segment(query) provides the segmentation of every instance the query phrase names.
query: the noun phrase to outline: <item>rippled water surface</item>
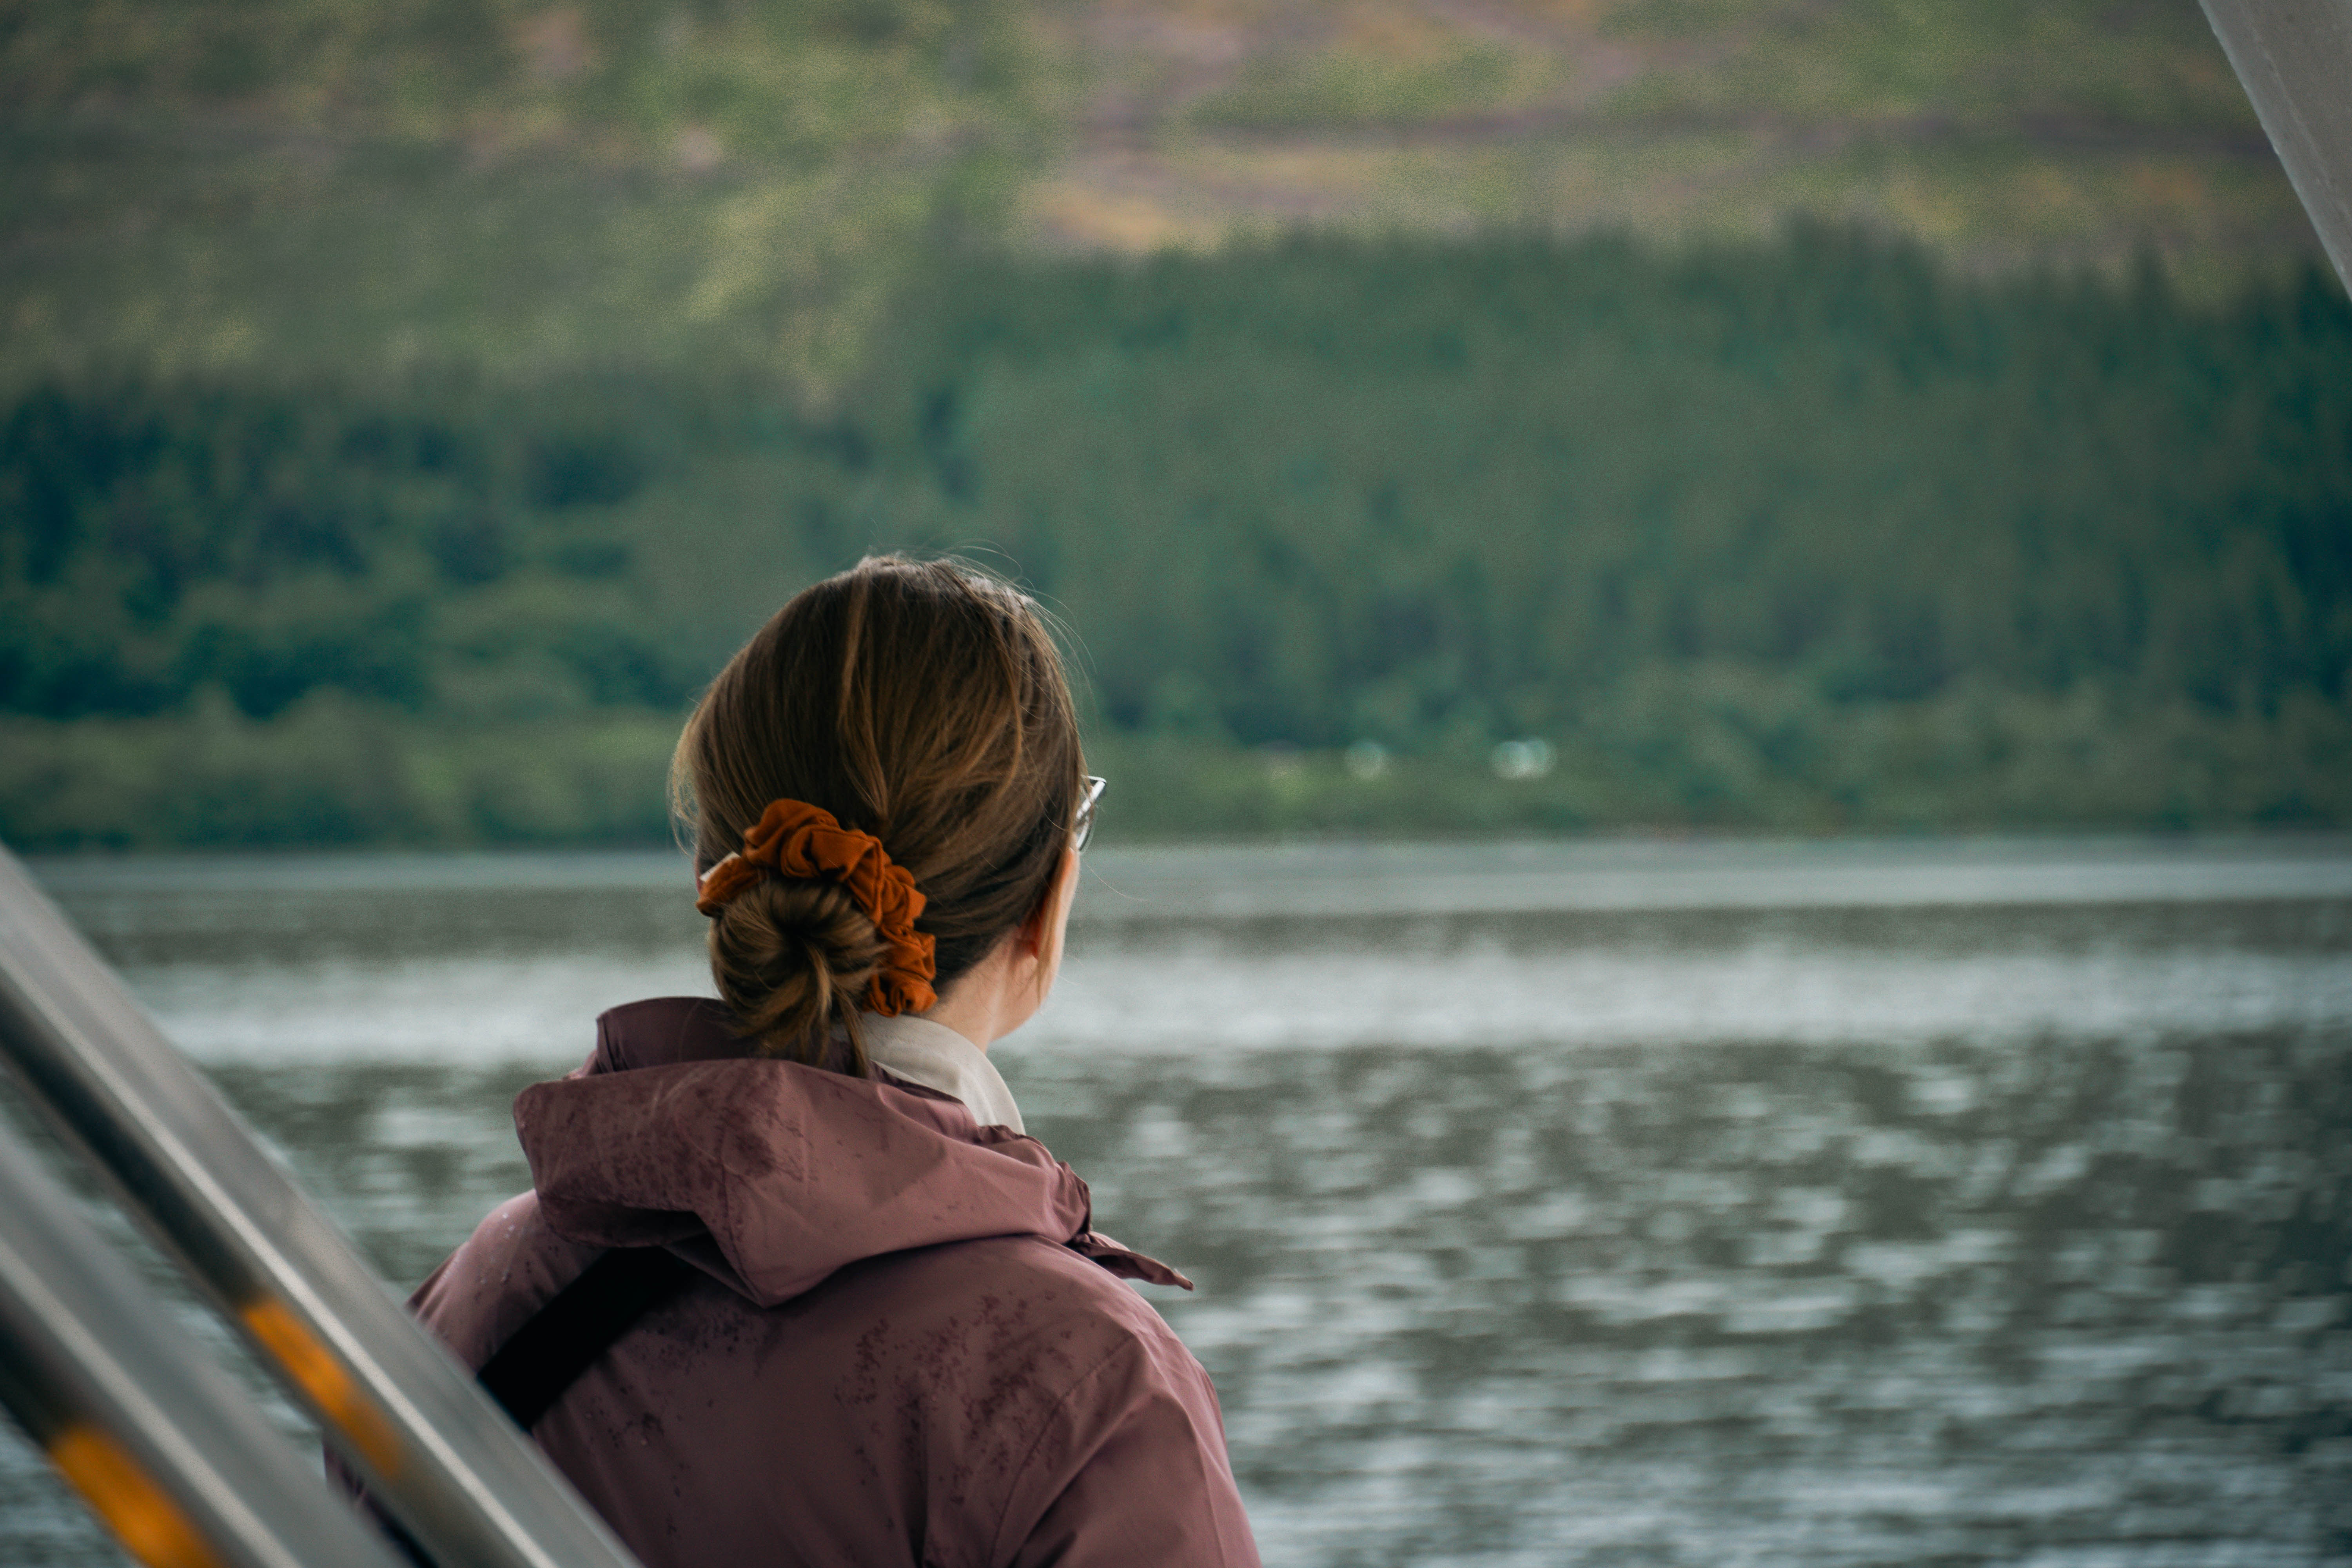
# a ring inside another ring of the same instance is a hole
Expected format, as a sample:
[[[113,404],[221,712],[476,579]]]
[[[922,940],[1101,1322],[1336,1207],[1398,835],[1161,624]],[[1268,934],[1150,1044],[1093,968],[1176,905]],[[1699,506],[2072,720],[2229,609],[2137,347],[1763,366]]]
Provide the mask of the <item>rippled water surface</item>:
[[[2166,847],[2099,844],[1097,852],[1053,1005],[997,1052],[1033,1130],[1091,1179],[1104,1227],[1192,1272],[1200,1294],[1151,1293],[1218,1381],[1234,1459],[1270,1563],[2305,1563],[2352,1558],[2352,860],[2340,843]],[[37,869],[390,1279],[406,1286],[526,1178],[507,1112],[520,1086],[574,1065],[599,1007],[650,993],[705,990],[679,868],[667,857],[53,863]],[[119,1562],[13,1437],[0,1452],[0,1562]]]

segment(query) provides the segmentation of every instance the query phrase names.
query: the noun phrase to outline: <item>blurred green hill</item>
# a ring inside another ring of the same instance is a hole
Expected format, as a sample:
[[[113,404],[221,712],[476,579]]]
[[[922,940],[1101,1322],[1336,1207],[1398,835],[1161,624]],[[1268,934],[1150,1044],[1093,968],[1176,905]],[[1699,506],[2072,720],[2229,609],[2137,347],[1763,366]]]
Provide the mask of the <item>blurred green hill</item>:
[[[435,363],[529,372],[577,363],[739,362],[780,366],[818,386],[845,372],[908,263],[940,245],[992,233],[1043,132],[1026,15],[1008,0],[811,0],[653,7],[625,0],[520,8],[486,0],[17,0],[0,10],[0,165],[7,182],[0,283],[9,374],[94,367],[389,370]]]
[[[2148,246],[2193,285],[2223,289],[2249,268],[2279,273],[2316,253],[2314,239],[2194,0],[958,0],[513,4],[494,0],[11,0],[0,8],[0,376],[85,368],[393,370],[445,363],[531,373],[578,363],[780,363],[819,395],[849,371],[908,268],[946,247],[994,238],[1025,250],[1200,248],[1305,225],[1370,234],[1622,230],[1672,241],[1769,237],[1793,213],[1921,239],[1972,267],[2125,262]]]
[[[1979,267],[2033,259],[2118,263],[2147,243],[2192,276],[2310,253],[2313,239],[2194,0],[1074,0],[1045,9],[1052,35],[1078,65],[1063,149],[1023,207],[1031,236],[1073,247],[1141,249],[1299,224],[1462,233],[1499,224],[1574,231],[1612,226],[1662,239],[1760,237],[1794,212],[1916,237]]]
[[[2343,823],[2352,798],[2352,302],[2319,270],[2209,302],[2182,297],[2153,262],[2123,282],[2091,275],[1969,279],[1921,250],[1845,230],[1799,228],[1779,241],[1666,255],[1626,240],[1296,241],[1202,258],[946,261],[891,319],[863,374],[813,414],[785,376],[636,370],[511,381],[134,378],[37,385],[0,410],[0,832],[26,842],[616,837],[660,832],[660,759],[686,703],[726,653],[797,586],[878,546],[958,548],[1012,565],[1067,618],[1090,689],[1097,761],[1120,769],[1130,828],[1418,831],[1687,826],[1795,829]]]
[[[1066,615],[1089,680],[1095,756],[1123,777],[1113,824],[1136,832],[2191,826],[2352,821],[2352,318],[2195,4],[1603,0],[734,0],[699,5],[14,0],[0,18],[0,837],[22,845],[575,841],[659,836],[661,764],[683,708],[725,653],[791,590],[875,547],[959,549],[1019,574]]]

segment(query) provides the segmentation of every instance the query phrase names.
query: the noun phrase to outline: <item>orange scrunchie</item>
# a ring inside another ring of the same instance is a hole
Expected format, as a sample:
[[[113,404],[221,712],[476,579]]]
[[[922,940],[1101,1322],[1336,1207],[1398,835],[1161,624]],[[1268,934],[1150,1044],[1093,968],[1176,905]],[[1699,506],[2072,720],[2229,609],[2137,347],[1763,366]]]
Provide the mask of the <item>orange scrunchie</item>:
[[[758,823],[745,833],[743,849],[719,860],[698,882],[697,909],[705,915],[714,915],[748,886],[768,875],[796,879],[825,878],[840,882],[871,920],[889,948],[888,957],[869,984],[866,999],[870,1010],[886,1016],[927,1010],[938,1000],[931,983],[936,973],[935,938],[913,929],[927,902],[907,869],[891,862],[879,839],[862,831],[842,827],[832,813],[803,802],[781,799],[769,804]]]

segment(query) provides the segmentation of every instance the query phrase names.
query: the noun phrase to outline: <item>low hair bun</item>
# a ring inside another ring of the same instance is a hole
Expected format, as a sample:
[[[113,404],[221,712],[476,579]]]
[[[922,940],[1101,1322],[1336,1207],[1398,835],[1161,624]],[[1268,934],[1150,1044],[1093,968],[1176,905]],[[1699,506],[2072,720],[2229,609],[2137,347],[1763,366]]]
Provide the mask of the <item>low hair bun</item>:
[[[838,1024],[848,1037],[846,1070],[863,1076],[866,1064],[855,1021],[860,1000],[888,956],[889,947],[845,887],[830,881],[763,879],[737,894],[711,918],[708,937],[713,976],[722,998],[766,1054],[831,1066],[833,1031]]]

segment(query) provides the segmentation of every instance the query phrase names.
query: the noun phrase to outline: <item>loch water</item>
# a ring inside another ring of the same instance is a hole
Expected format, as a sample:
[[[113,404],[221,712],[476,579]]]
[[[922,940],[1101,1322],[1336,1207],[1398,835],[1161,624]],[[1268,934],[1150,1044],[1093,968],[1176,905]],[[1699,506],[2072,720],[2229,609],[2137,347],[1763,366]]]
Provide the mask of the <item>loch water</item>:
[[[2352,1559],[2352,843],[2260,841],[1235,847],[1091,850],[1063,979],[1045,1014],[995,1051],[1033,1131],[1090,1180],[1102,1227],[1189,1272],[1199,1292],[1147,1291],[1216,1379],[1236,1468],[1269,1564],[2304,1564]],[[602,1006],[709,987],[680,862],[651,854],[47,860],[35,872],[383,1274],[404,1290],[527,1176],[509,1120],[515,1091],[578,1063]],[[0,1563],[122,1563],[13,1429],[0,1429]],[[11,1102],[12,1133],[47,1144]]]

